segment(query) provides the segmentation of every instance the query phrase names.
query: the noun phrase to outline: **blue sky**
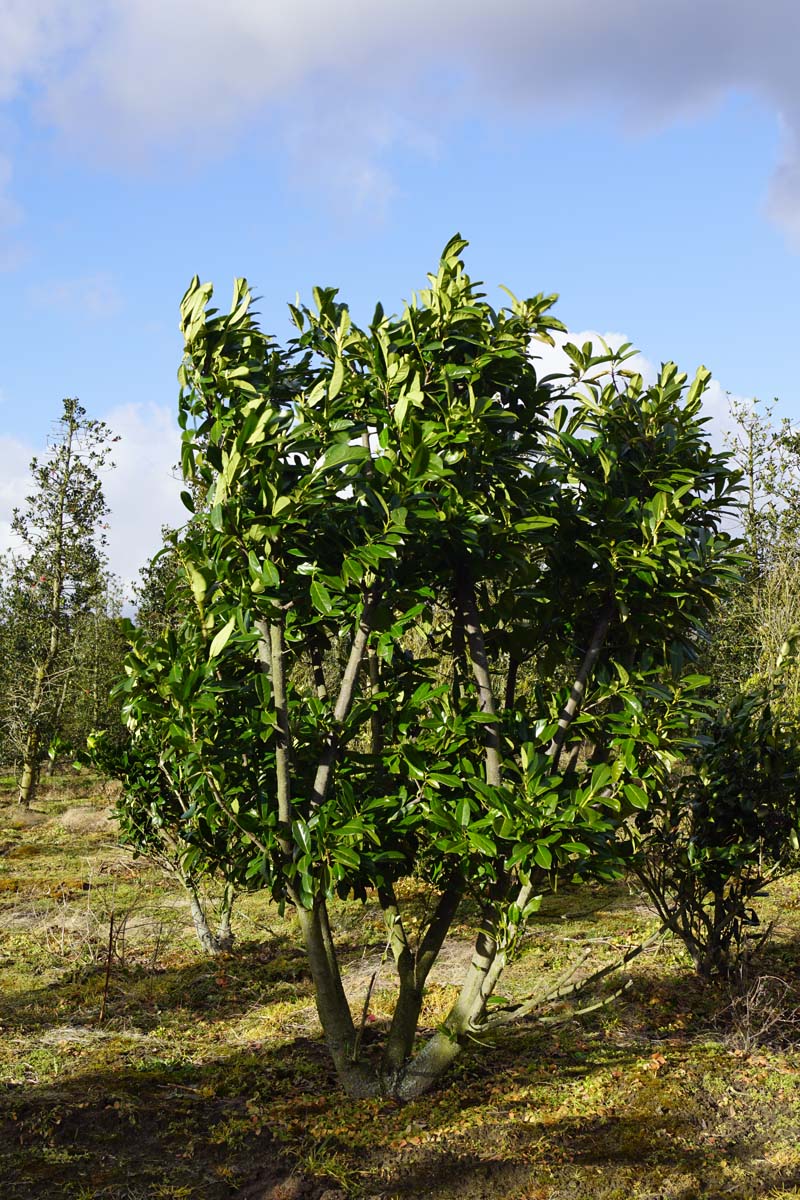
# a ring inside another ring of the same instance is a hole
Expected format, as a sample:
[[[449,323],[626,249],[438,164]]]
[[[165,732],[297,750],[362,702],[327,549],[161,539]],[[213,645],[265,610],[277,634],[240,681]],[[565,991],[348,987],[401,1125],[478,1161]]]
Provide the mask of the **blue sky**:
[[[159,525],[180,516],[169,468],[177,456],[174,422],[180,296],[194,272],[213,281],[226,304],[234,275],[246,274],[258,292],[265,325],[278,334],[289,332],[284,303],[318,283],[338,285],[358,317],[368,317],[377,298],[393,308],[418,285],[456,229],[469,239],[468,265],[493,297],[500,282],[519,294],[559,291],[558,315],[572,330],[623,334],[653,363],[672,357],[687,371],[704,362],[715,372],[714,414],[723,413],[725,392],[781,398],[780,411],[800,420],[795,353],[800,265],[800,82],[795,62],[800,16],[790,0],[752,5],[737,0],[565,1],[556,9],[537,0],[505,0],[491,9],[472,0],[408,0],[402,10],[351,0],[297,0],[291,8],[261,0],[159,0],[0,0],[0,542],[12,507],[24,494],[26,461],[44,442],[63,395],[78,395],[92,415],[106,418],[122,438],[107,489],[112,505],[112,565],[127,578],[157,546]]]

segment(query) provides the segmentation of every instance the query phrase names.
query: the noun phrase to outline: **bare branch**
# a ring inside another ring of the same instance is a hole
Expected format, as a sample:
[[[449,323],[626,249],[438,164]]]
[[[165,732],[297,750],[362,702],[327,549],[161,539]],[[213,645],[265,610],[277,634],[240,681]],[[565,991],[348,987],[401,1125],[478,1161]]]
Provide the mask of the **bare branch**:
[[[662,925],[657,931],[643,942],[631,948],[620,957],[581,980],[575,981],[575,975],[592,953],[588,948],[579,959],[554,983],[516,1004],[496,1009],[488,1019],[475,1027],[479,1029],[493,1028],[519,1021],[530,1015],[537,1008],[573,996],[578,996],[627,964],[662,938],[666,930]],[[552,1022],[553,1018],[537,1017],[537,1021]],[[585,1012],[602,1006],[602,1002],[580,1012]]]

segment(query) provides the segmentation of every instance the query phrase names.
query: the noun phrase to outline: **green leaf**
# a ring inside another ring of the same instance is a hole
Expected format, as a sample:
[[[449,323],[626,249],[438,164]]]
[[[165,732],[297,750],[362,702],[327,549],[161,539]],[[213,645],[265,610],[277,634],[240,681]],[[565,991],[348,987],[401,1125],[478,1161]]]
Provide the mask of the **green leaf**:
[[[329,448],[322,459],[315,467],[315,474],[321,474],[327,471],[346,464],[363,461],[369,457],[369,448],[359,445],[355,445],[345,442],[338,442]]]
[[[310,596],[312,604],[316,610],[324,615],[329,615],[333,610],[333,605],[330,594],[325,586],[318,579],[312,581],[310,588]]]
[[[467,828],[467,836],[470,843],[485,854],[494,856],[496,853],[496,845],[489,837],[471,828]]]
[[[429,447],[422,442],[415,452],[408,469],[408,478],[414,479],[425,473],[429,464],[431,457],[431,453]]]
[[[276,588],[280,587],[280,575],[278,569],[274,563],[267,559],[263,561],[261,572],[262,580],[267,587]]]
[[[342,358],[338,357],[335,361],[328,389],[328,398],[331,402],[337,397],[341,390],[344,380],[344,363]]]
[[[209,661],[217,657],[225,647],[235,627],[235,618],[231,617],[228,621],[216,634],[211,643],[209,650]]]
[[[394,420],[399,429],[402,429],[407,413],[409,405],[409,395],[405,391],[399,398],[394,406],[393,415]]]
[[[647,794],[640,786],[632,783],[628,783],[623,786],[624,794],[629,803],[636,809],[644,810],[649,806],[649,800]]]
[[[555,517],[541,516],[534,516],[532,517],[527,517],[516,523],[514,527],[516,531],[521,533],[530,532],[554,526],[558,523]]]
[[[199,570],[189,561],[186,565],[186,571],[189,576],[190,586],[195,599],[198,605],[202,606],[208,590],[208,581],[203,573]]]
[[[310,852],[310,836],[307,823],[303,820],[299,818],[292,822],[292,832],[294,841],[306,854]]]
[[[536,848],[534,855],[534,860],[543,870],[549,870],[552,864],[552,853],[549,847],[545,844],[541,843]]]
[[[351,847],[341,845],[335,847],[331,853],[331,857],[337,862],[352,869],[358,868],[360,864],[360,855]]]

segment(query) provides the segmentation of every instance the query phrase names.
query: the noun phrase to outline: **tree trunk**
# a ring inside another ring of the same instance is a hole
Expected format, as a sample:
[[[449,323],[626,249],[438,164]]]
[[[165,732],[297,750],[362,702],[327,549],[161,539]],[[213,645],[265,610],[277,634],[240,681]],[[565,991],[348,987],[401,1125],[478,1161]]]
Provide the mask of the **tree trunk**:
[[[38,729],[32,727],[28,733],[24,748],[18,795],[18,803],[26,808],[30,808],[37,790],[39,770],[39,755],[40,737]]]
[[[232,911],[235,898],[235,893],[231,887],[225,887],[217,930],[215,937],[220,951],[227,952],[233,948],[234,940],[231,923]]]
[[[184,885],[189,896],[191,913],[196,933],[201,946],[206,953],[212,956],[217,955],[221,948],[217,938],[212,931],[209,925],[206,913],[201,903],[196,889],[190,881],[184,879]]]
[[[191,914],[196,933],[201,946],[206,953],[212,956],[228,951],[232,948],[234,939],[231,929],[231,913],[234,897],[232,889],[225,889],[217,932],[213,932],[209,923],[206,910],[201,901],[196,887],[190,880],[181,875],[181,880],[189,896]]]
[[[497,717],[497,708],[492,686],[482,627],[477,607],[474,584],[465,566],[462,571],[457,588],[457,598],[460,620],[466,640],[474,678],[477,685],[480,711],[488,716]],[[486,783],[498,787],[502,784],[500,736],[497,724],[487,724],[483,726],[485,754]]]
[[[341,1084],[347,1094],[355,1098],[365,1098],[380,1094],[380,1082],[376,1073],[356,1060],[357,1035],[330,940],[324,900],[319,898],[311,909],[298,906],[296,911],[308,957],[314,985],[316,1005],[326,1042]]]
[[[386,888],[379,894],[390,938],[390,943],[399,976],[399,992],[383,1057],[383,1069],[387,1082],[396,1079],[403,1071],[413,1050],[427,977],[437,958],[451,925],[463,893],[463,880],[457,875],[440,895],[436,909],[415,954],[410,947],[392,888]]]

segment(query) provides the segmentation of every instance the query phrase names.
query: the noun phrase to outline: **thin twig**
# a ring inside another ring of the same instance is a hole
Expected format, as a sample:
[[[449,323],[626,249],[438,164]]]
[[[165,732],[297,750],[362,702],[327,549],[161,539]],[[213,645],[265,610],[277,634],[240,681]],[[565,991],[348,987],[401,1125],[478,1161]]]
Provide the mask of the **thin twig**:
[[[357,1064],[359,1056],[361,1044],[369,1010],[369,1006],[373,990],[378,974],[379,967],[372,974],[363,1005],[361,1021],[354,1040],[352,1054],[352,1062]]]
[[[585,979],[577,982],[572,982],[576,973],[590,955],[589,949],[550,987],[539,992],[516,1004],[502,1007],[479,1027],[484,1029],[517,1022],[530,1014],[535,1008],[572,996],[577,996],[629,962],[660,939],[666,931],[661,926],[654,934],[643,942],[633,947],[618,959],[596,971]],[[599,1004],[590,1008],[574,1011],[571,1015],[578,1015],[586,1011],[593,1011]],[[552,1020],[539,1017],[539,1021]]]
[[[107,1002],[109,990],[111,967],[113,954],[114,938],[114,913],[112,910],[109,920],[109,935],[105,977],[104,988],[100,1011],[98,1019],[98,1024],[102,1024],[105,1018]]]
[[[536,1018],[538,1023],[553,1026],[566,1023],[571,1020],[591,1013],[608,1006],[620,997],[632,986],[633,980],[629,978],[620,988],[615,991],[591,1004],[564,1014],[552,1016],[541,1016]]]

